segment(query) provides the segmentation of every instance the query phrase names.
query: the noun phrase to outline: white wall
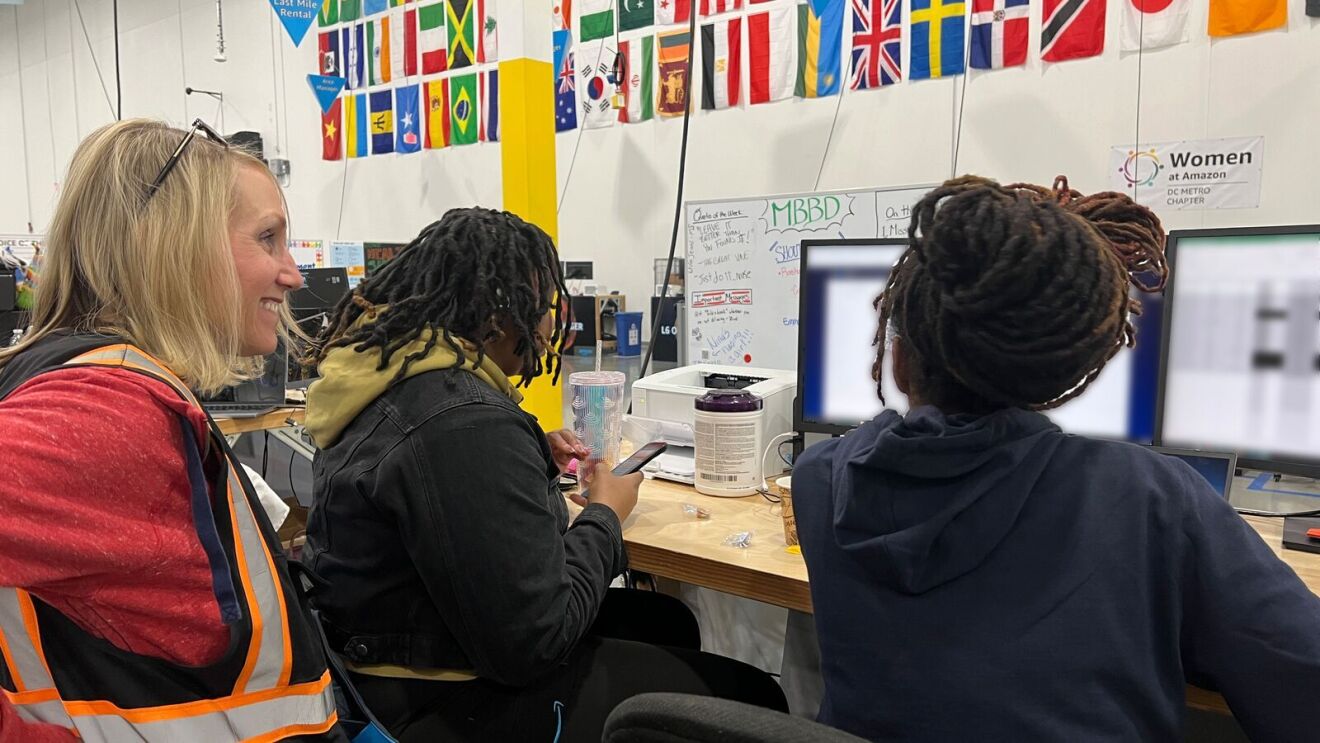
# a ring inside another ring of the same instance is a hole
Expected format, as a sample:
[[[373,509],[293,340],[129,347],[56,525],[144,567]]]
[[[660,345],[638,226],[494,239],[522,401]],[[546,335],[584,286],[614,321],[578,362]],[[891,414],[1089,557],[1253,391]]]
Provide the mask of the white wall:
[[[392,156],[334,163],[321,161],[319,108],[305,78],[316,71],[316,24],[295,49],[265,0],[224,0],[227,63],[216,63],[216,13],[214,0],[119,0],[124,117],[157,117],[185,126],[198,116],[225,132],[251,129],[264,135],[267,157],[286,157],[292,161],[292,180],[287,192],[292,218],[292,236],[301,238],[407,240],[451,206],[478,204],[500,205],[499,145],[487,144],[408,156]],[[78,0],[91,41],[90,51],[71,0],[29,0],[17,9],[0,6],[0,157],[6,178],[0,182],[0,232],[27,232],[27,195],[36,232],[44,230],[53,206],[55,188],[79,139],[114,118],[96,75],[93,52],[112,100],[115,95],[111,0]],[[201,95],[184,96],[185,86],[224,92],[223,112],[217,101]],[[19,110],[26,125],[29,172],[25,189]],[[22,58],[22,99],[19,94],[18,56]],[[346,204],[340,225],[341,193]]]
[[[700,199],[937,181],[950,175],[957,106],[966,82],[958,171],[1047,184],[1062,172],[1082,191],[1107,189],[1109,147],[1131,144],[1136,129],[1138,66],[1141,70],[1141,140],[1256,135],[1266,137],[1262,207],[1251,210],[1163,213],[1168,227],[1320,222],[1320,195],[1312,184],[1320,159],[1312,134],[1320,117],[1320,28],[1303,14],[1303,0],[1291,0],[1288,30],[1211,42],[1205,35],[1206,2],[1193,3],[1191,43],[1138,56],[1118,52],[1121,0],[1110,0],[1107,51],[1102,57],[1053,65],[1039,63],[1039,18],[1033,16],[1031,62],[1024,68],[898,86],[812,101],[797,101],[692,115],[685,199]],[[500,205],[499,148],[493,144],[337,163],[321,162],[318,109],[304,79],[315,65],[315,28],[295,51],[264,0],[225,0],[228,63],[215,64],[215,10],[211,0],[120,0],[125,116],[157,116],[185,124],[194,116],[217,119],[215,101],[181,93],[184,85],[225,91],[224,130],[256,129],[294,165],[289,197],[296,237],[405,240],[452,205]],[[28,196],[35,228],[41,232],[48,219],[58,179],[79,137],[111,118],[70,0],[29,0],[16,11],[0,8],[0,232],[26,232]],[[597,281],[628,294],[637,310],[651,294],[651,259],[665,256],[672,228],[681,119],[558,134],[558,176],[562,193],[576,151],[560,217],[561,251],[566,258],[595,260]],[[109,0],[80,0],[97,59],[114,95]],[[18,109],[27,125],[29,173],[24,177]],[[836,106],[839,120],[818,185],[816,180]],[[340,198],[346,172],[345,207],[340,225]],[[21,51],[23,96],[19,97],[18,55]]]

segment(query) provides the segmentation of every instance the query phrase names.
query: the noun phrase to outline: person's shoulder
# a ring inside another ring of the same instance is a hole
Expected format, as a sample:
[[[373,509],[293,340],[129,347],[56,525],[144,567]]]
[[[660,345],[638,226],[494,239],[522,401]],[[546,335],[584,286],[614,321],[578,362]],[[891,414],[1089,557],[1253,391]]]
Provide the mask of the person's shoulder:
[[[89,405],[158,404],[172,410],[181,410],[193,407],[167,383],[144,373],[118,367],[86,366],[73,366],[47,371],[29,380],[17,388],[6,401],[24,404],[40,399],[42,403],[63,406],[85,407]]]
[[[208,426],[205,413],[187,401],[167,383],[142,373],[127,369],[111,367],[80,366],[52,370],[33,378],[15,390],[4,402],[11,410],[35,414],[39,410],[45,418],[65,421],[84,430],[103,430],[117,432],[119,437],[131,439],[145,430],[152,432],[166,424],[177,427],[173,421],[181,417],[187,419],[199,436],[204,436]]]
[[[410,377],[393,385],[377,399],[377,403],[405,436],[424,430],[429,433],[490,427],[504,429],[515,428],[533,430],[533,420],[512,400],[469,371],[455,368],[429,371]]]
[[[794,472],[809,470],[824,467],[827,471],[838,451],[843,438],[836,437],[817,442],[805,448],[795,461],[794,466]]]
[[[855,451],[873,446],[882,434],[902,422],[902,416],[893,411],[886,410],[874,418],[841,436],[830,438],[808,446],[795,463],[795,470],[805,467],[825,467],[827,472],[837,458],[851,456]]]
[[[1060,434],[1062,440],[1051,463],[1055,468],[1062,468],[1088,480],[1094,489],[1122,499],[1138,494],[1149,503],[1185,508],[1189,499],[1215,492],[1188,464],[1144,445],[1126,442]]]
[[[1097,465],[1125,465],[1128,469],[1137,468],[1150,473],[1166,474],[1176,471],[1178,463],[1176,459],[1169,457],[1146,445],[1122,441],[1089,437],[1063,433],[1054,433],[1061,439],[1060,452],[1070,457],[1078,457]]]

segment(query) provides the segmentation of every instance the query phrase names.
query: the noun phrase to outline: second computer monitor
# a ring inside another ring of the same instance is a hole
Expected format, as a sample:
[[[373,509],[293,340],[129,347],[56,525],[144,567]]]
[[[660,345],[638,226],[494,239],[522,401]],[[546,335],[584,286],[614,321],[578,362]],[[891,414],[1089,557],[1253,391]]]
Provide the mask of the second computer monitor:
[[[803,241],[801,255],[797,424],[798,431],[839,434],[877,415],[883,408],[871,372],[876,352],[874,344],[879,316],[872,304],[885,287],[893,266],[906,248],[906,241],[875,239]],[[1159,296],[1142,297],[1147,310],[1138,320],[1138,349],[1120,351],[1083,395],[1047,414],[1066,432],[1149,444],[1153,437],[1160,342],[1161,317]],[[887,356],[882,379],[888,407],[905,413],[908,401],[893,384],[891,361]]]
[[[1160,441],[1168,446],[1237,452],[1242,467],[1320,478],[1320,225],[1177,231],[1171,235],[1167,252],[1173,274],[1166,290],[1168,329],[1162,387]]]

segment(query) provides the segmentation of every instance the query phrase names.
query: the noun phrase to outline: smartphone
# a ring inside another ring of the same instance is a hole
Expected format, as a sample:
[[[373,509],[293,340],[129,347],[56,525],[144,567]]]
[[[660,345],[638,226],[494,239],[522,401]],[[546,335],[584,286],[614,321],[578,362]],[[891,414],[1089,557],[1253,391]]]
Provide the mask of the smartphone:
[[[667,450],[668,446],[665,442],[652,442],[640,448],[631,456],[612,469],[611,474],[615,476],[626,476],[639,471],[649,463]]]

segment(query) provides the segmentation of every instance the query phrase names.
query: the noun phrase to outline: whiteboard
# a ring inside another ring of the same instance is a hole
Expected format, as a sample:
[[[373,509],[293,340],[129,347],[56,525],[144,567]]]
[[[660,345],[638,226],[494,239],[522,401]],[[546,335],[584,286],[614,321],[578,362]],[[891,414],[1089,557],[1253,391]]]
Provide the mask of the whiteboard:
[[[794,370],[797,363],[797,331],[799,304],[800,244],[803,239],[869,238],[905,238],[914,204],[935,184],[882,189],[865,189],[685,203],[686,253],[687,348],[689,362]]]

